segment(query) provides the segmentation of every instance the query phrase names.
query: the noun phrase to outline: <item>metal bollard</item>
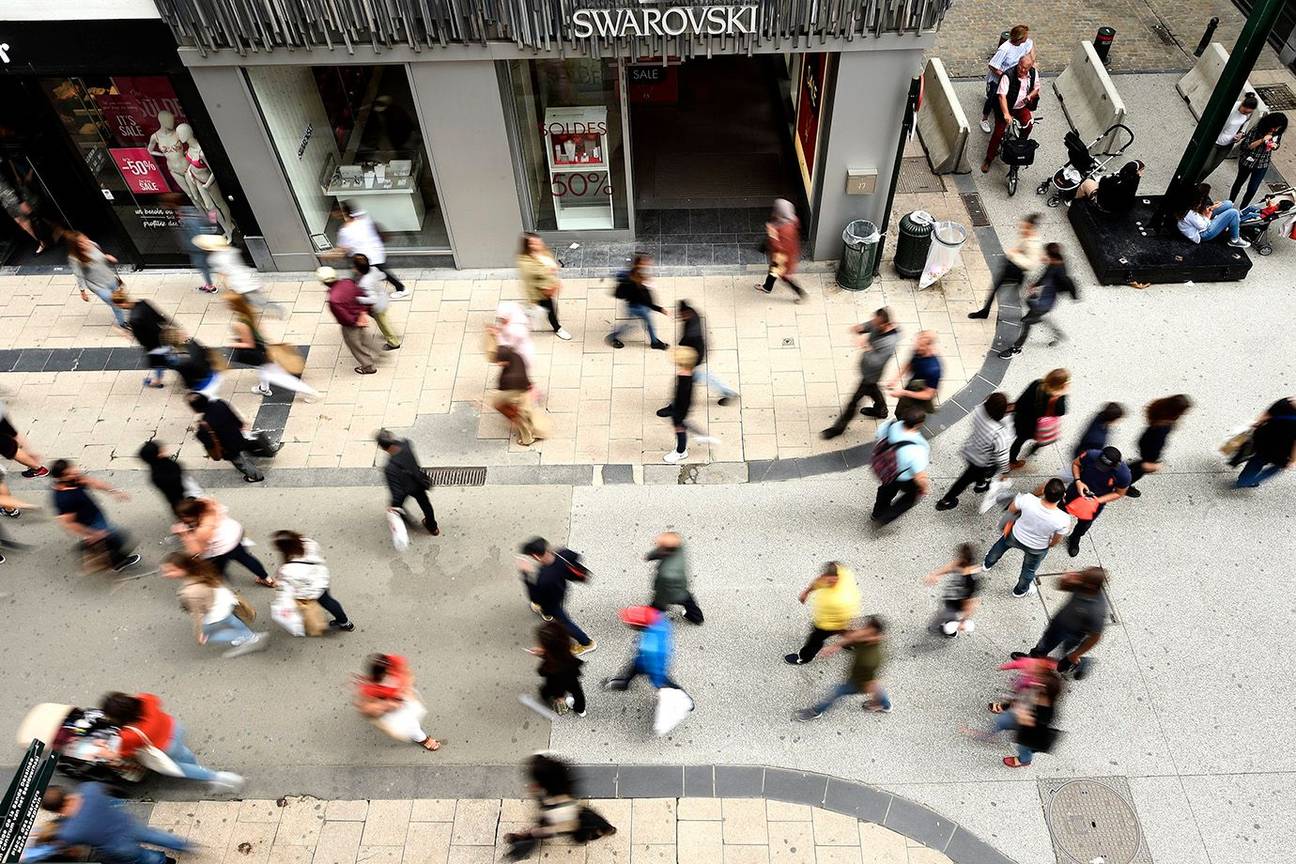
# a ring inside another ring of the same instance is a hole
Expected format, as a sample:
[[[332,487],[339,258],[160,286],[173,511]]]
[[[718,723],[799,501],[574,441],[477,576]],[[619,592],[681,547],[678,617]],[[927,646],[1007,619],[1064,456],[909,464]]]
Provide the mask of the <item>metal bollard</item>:
[[[1116,31],[1111,27],[1104,26],[1099,28],[1093,41],[1094,48],[1097,55],[1100,60],[1105,66],[1109,64],[1108,56],[1113,42]]]
[[[1209,22],[1194,52],[1194,56],[1200,58],[1203,54],[1211,40],[1219,23],[1219,17],[1212,17]]]

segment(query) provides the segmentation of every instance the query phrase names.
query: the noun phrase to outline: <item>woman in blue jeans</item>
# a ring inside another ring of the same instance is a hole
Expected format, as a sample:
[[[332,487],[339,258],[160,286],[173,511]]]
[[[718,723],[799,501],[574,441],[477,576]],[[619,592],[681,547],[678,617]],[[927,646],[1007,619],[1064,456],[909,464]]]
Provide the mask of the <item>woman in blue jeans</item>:
[[[209,562],[176,551],[164,558],[160,566],[160,573],[165,578],[179,580],[183,583],[177,592],[181,607],[191,618],[195,641],[200,645],[214,645],[228,648],[221,656],[228,658],[268,648],[268,634],[254,633],[237,614],[238,598],[226,584],[223,578]]]
[[[1296,397],[1287,397],[1276,401],[1259,417],[1253,426],[1252,444],[1253,454],[1244,464],[1236,482],[1237,488],[1255,488],[1287,468],[1296,460]]]
[[[1002,763],[1009,768],[1025,767],[1031,765],[1035,752],[1047,752],[1052,746],[1056,733],[1052,728],[1057,701],[1061,693],[1062,679],[1056,672],[1047,672],[1038,684],[1020,693],[1015,701],[1008,705],[998,702],[990,702],[990,710],[997,715],[992,730],[984,733],[974,733],[976,737],[987,741],[999,732],[1015,731],[1015,755],[1003,757]]]
[[[113,314],[118,327],[125,329],[128,325],[125,311],[112,302],[112,295],[118,286],[118,278],[112,266],[118,262],[116,258],[103,252],[98,245],[83,233],[69,230],[64,236],[69,252],[68,259],[77,283],[82,301],[89,302],[88,292],[92,292],[109,307]]]
[[[1243,219],[1248,218],[1258,212],[1258,208],[1249,207],[1240,212],[1229,200],[1212,203],[1209,196],[1210,188],[1208,184],[1202,184],[1198,187],[1195,203],[1179,215],[1177,227],[1186,238],[1197,244],[1213,240],[1227,231],[1229,235],[1228,244],[1240,248],[1246,248],[1251,245],[1240,237],[1240,224]]]
[[[667,348],[667,344],[657,338],[651,319],[651,312],[667,314],[665,309],[655,303],[648,281],[648,270],[652,262],[650,257],[643,253],[636,253],[630,268],[618,274],[614,297],[626,302],[628,315],[642,321],[652,349],[663,350]],[[618,324],[604,340],[615,349],[625,347],[619,337],[626,329],[627,324]]]

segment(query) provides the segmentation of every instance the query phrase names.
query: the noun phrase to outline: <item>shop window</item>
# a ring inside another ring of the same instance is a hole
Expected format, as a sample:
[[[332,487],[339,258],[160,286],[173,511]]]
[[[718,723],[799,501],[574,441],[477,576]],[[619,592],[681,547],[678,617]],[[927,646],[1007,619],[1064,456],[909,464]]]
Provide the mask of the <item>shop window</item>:
[[[145,260],[171,259],[190,250],[183,248],[174,211],[165,204],[164,194],[174,193],[209,217],[214,229],[232,240],[238,232],[228,201],[168,76],[86,76],[42,79],[41,84],[76,147],[136,249]]]
[[[516,115],[520,161],[526,181],[525,198],[529,202],[530,227],[540,230],[628,229],[619,75],[614,61],[575,58],[560,60],[520,60],[507,62],[507,73]]]
[[[247,70],[255,96],[309,234],[320,252],[329,248],[340,224],[339,202],[348,201],[366,211],[380,228],[389,251],[448,253],[450,246],[404,66],[253,66]]]

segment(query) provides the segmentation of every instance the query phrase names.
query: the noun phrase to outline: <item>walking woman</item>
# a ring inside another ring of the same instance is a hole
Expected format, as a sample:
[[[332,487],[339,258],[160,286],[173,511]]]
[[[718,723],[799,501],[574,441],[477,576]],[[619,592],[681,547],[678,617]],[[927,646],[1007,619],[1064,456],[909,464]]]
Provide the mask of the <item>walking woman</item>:
[[[1139,457],[1130,461],[1131,483],[1126,492],[1127,497],[1136,498],[1141,497],[1141,491],[1134,485],[1146,474],[1158,472],[1162,466],[1162,455],[1170,433],[1184,414],[1192,408],[1192,401],[1187,395],[1177,394],[1152,401],[1145,408],[1147,427],[1137,441]]]
[[[268,634],[254,633],[239,616],[240,598],[230,589],[221,576],[208,561],[179,552],[172,552],[160,563],[160,572],[163,577],[180,581],[182,585],[177,591],[181,607],[191,617],[195,641],[200,645],[210,644],[227,647],[222,657],[230,658],[268,648]]]
[[[331,574],[325,563],[317,542],[289,529],[274,532],[272,543],[281,556],[283,562],[276,574],[276,583],[298,603],[316,602],[333,617],[328,626],[332,629],[348,632],[354,631],[354,625],[341,605],[330,593]]]
[[[1296,397],[1286,397],[1276,401],[1253,423],[1251,440],[1252,452],[1243,466],[1235,485],[1239,488],[1254,488],[1291,466],[1296,459]]]
[[[184,550],[191,556],[209,561],[219,575],[223,577],[230,561],[237,561],[253,574],[258,584],[274,588],[274,583],[263,565],[243,545],[245,534],[243,525],[229,516],[226,506],[210,498],[184,500],[177,509],[178,521],[171,530],[181,538]]]
[[[130,332],[144,351],[149,370],[143,381],[144,386],[159,389],[163,388],[163,371],[170,366],[169,359],[173,349],[164,338],[165,331],[173,326],[170,320],[147,301],[130,298],[124,288],[118,287],[111,295],[113,307],[126,311]]]
[[[245,295],[227,290],[222,298],[235,317],[231,325],[234,335],[234,353],[232,359],[258,368],[259,383],[252,392],[265,396],[273,395],[270,384],[275,384],[297,392],[318,396],[318,391],[306,384],[273,359],[270,352],[277,347],[267,343],[259,329],[259,317]]]
[[[163,496],[174,514],[178,515],[178,509],[184,501],[201,497],[202,491],[180,464],[176,455],[169,452],[165,445],[154,438],[142,445],[137,455],[148,466],[151,483]]]
[[[1287,128],[1287,118],[1282,112],[1275,112],[1266,115],[1258,121],[1253,129],[1246,135],[1238,146],[1238,171],[1228,199],[1237,202],[1238,209],[1245,209],[1256,195],[1271,163],[1272,155],[1281,145],[1281,139]],[[1245,183],[1246,195],[1239,202],[1238,195]]]
[[[185,743],[185,729],[177,719],[163,710],[159,697],[150,693],[140,693],[134,696],[119,691],[106,694],[99,707],[109,722],[120,728],[120,737],[116,756],[121,759],[131,759],[144,748],[157,748],[174,761],[186,779],[206,781],[217,791],[237,791],[243,787],[243,778],[231,772],[214,771],[203,766]]]
[[[437,751],[442,745],[422,729],[421,723],[427,712],[414,688],[414,677],[405,658],[394,654],[372,654],[366,661],[366,671],[353,679],[356,691],[354,703],[358,711],[376,727],[394,739],[418,744],[428,751]]]
[[[357,284],[361,291],[359,302],[367,306],[370,314],[384,337],[384,351],[398,350],[401,346],[401,339],[392,326],[387,312],[391,298],[383,281],[383,273],[370,262],[367,256],[360,254],[352,255],[352,264],[356,277]]]
[[[89,302],[89,292],[93,293],[110,308],[114,317],[116,325],[124,330],[129,327],[125,312],[113,303],[112,296],[120,283],[112,265],[118,263],[116,258],[103,252],[98,245],[82,232],[69,230],[64,236],[69,253],[68,259],[83,301]]]
[[[559,264],[556,258],[538,235],[529,232],[522,234],[521,245],[516,263],[528,301],[547,311],[549,325],[557,337],[565,341],[572,339],[572,335],[560,324],[556,311],[556,299],[561,288],[561,281],[558,277]]]
[[[502,301],[497,307],[495,322],[487,326],[488,342],[493,339],[495,346],[510,348],[524,360],[528,371],[533,367],[535,350],[526,313],[521,304],[514,301]]]
[[[1030,450],[1026,454],[1027,459],[1038,447],[1057,441],[1061,431],[1061,417],[1067,413],[1066,395],[1069,389],[1070,375],[1066,369],[1059,368],[1051,371],[1043,378],[1032,381],[1015,402],[1013,410],[1015,437],[1009,451],[1010,469],[1014,470],[1024,466],[1025,460],[1020,458],[1023,446],[1028,442],[1033,442]]]
[[[573,654],[571,637],[565,628],[555,620],[543,624],[537,629],[538,647],[530,649],[531,653],[542,658],[537,671],[543,680],[539,688],[541,702],[560,715],[570,710],[580,717],[586,716],[586,700],[580,680],[583,661]]]
[[[498,394],[492,401],[493,407],[507,419],[512,429],[516,432],[518,443],[523,446],[530,446],[536,439],[545,437],[544,430],[537,421],[532,395],[533,386],[527,374],[527,365],[521,355],[509,347],[500,345],[494,349],[493,362],[501,368],[497,385]]]
[[[768,257],[769,268],[764,284],[756,287],[767,294],[772,293],[776,279],[782,279],[796,295],[795,302],[801,302],[807,294],[790,276],[795,272],[800,256],[800,224],[792,204],[788,200],[779,198],[775,200],[770,219],[766,224],[766,239],[765,250]]]
[[[666,314],[665,310],[655,302],[649,283],[648,269],[652,262],[650,257],[643,253],[636,253],[630,268],[617,275],[614,299],[625,301],[628,314],[642,321],[653,350],[665,350],[668,344],[658,339],[651,320],[651,312]],[[620,337],[628,325],[624,323],[615,326],[605,340],[614,349],[625,347]]]
[[[1056,731],[1052,726],[1056,713],[1056,705],[1062,691],[1062,678],[1054,671],[1041,672],[1039,684],[1023,689],[1009,706],[991,703],[991,711],[999,708],[995,724],[991,732],[980,737],[987,739],[996,733],[1011,730],[1015,732],[1016,754],[1004,757],[1002,761],[1005,766],[1012,768],[1026,767],[1031,764],[1036,752],[1048,752],[1056,739]]]

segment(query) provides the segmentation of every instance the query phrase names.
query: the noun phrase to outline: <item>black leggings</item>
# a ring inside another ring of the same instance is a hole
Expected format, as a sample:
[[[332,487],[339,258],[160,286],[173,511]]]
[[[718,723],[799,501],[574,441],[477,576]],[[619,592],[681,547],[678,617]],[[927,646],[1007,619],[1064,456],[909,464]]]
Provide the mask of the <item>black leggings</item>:
[[[768,273],[762,288],[766,293],[771,293],[775,283],[776,279],[781,278],[793,291],[799,297],[805,297],[805,292],[799,285],[786,275],[779,277],[771,269]]]
[[[866,396],[872,400],[872,409],[874,413],[885,417],[888,412],[886,400],[876,380],[864,378],[859,383],[843,412],[834,425],[834,428],[844,430],[855,414],[861,402]]]
[[[827,639],[842,632],[838,630],[826,630],[815,626],[812,630],[805,643],[799,651],[798,655],[802,663],[807,663],[815,657],[823,647]]]
[[[341,624],[345,624],[349,622],[349,618],[340,603],[325,589],[323,593],[315,600],[331,615],[336,623]]]
[[[971,484],[983,482],[990,479],[994,473],[994,466],[978,466],[967,463],[963,471],[944,495],[941,500],[950,501],[956,500],[961,493]]]
[[[210,562],[223,577],[230,561],[235,561],[241,564],[260,580],[269,581],[269,574],[259,560],[243,547],[241,540],[233,549],[228,552],[210,559]]]
[[[556,312],[556,305],[553,297],[547,297],[536,302],[536,305],[543,308],[547,311],[549,323],[553,331],[557,332],[561,327]]]
[[[1024,446],[1029,442],[1033,442],[1033,431],[1025,434],[1018,433],[1015,437],[1010,448],[1009,455],[1010,462],[1017,462]],[[1033,444],[1025,454],[1028,459],[1034,452],[1036,448]]]

